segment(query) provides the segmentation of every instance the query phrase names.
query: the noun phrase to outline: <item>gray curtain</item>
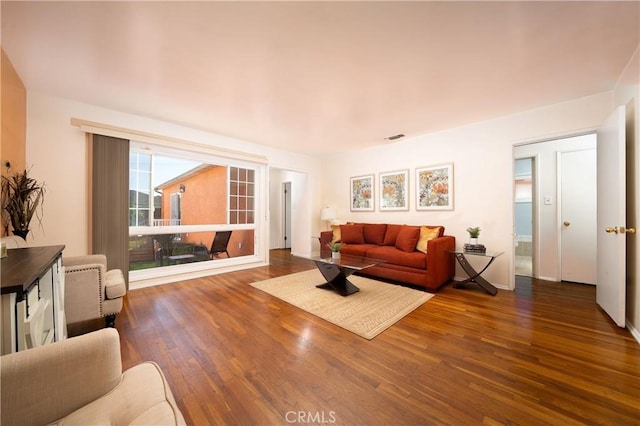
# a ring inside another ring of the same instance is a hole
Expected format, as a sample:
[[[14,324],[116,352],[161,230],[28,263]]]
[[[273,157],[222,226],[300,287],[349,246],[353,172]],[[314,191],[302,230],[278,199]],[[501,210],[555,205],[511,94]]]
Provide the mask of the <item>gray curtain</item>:
[[[123,272],[128,290],[129,248],[129,154],[129,140],[94,134],[92,145],[92,248],[94,254],[106,254],[109,269],[119,269]]]

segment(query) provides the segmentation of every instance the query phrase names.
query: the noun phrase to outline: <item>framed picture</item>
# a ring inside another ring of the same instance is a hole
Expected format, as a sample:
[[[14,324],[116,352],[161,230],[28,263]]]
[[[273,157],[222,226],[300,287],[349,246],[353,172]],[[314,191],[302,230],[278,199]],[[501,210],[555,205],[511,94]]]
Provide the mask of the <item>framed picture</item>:
[[[409,176],[409,171],[406,170],[392,172],[380,173],[379,177],[380,205],[380,211],[403,211],[409,209],[408,184]]]
[[[366,176],[352,177],[351,180],[351,189],[350,193],[351,199],[351,211],[374,211],[374,175],[364,175]]]
[[[453,182],[453,163],[426,167],[416,169],[416,210],[453,210],[453,191],[454,187]]]

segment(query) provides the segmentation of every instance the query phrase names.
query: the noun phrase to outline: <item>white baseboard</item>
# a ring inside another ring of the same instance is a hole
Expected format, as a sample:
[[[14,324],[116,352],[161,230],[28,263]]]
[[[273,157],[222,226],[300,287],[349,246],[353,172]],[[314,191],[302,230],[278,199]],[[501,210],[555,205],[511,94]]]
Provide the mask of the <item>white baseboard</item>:
[[[626,327],[637,342],[640,344],[640,331],[634,327],[633,326],[633,325],[628,322],[626,322]]]

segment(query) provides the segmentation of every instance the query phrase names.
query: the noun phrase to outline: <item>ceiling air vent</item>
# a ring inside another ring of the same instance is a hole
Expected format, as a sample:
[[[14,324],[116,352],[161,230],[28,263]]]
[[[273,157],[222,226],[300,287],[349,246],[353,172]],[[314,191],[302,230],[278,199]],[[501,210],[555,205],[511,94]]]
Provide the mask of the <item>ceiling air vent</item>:
[[[384,138],[390,141],[394,141],[404,137],[406,135],[402,134],[399,134],[391,136]]]

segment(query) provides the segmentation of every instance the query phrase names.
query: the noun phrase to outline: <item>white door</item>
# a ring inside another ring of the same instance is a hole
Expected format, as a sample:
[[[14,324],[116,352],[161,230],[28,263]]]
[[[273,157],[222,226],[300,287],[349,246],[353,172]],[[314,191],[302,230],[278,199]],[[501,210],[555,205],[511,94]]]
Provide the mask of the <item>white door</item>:
[[[618,326],[625,327],[625,271],[626,267],[625,250],[626,239],[625,234],[626,191],[625,114],[625,108],[622,106],[617,108],[597,132],[597,267],[598,277],[596,295],[597,303],[602,307]]]
[[[560,196],[561,280],[595,285],[597,281],[597,223],[596,204],[597,200],[596,191],[596,149],[583,150],[558,153]]]

